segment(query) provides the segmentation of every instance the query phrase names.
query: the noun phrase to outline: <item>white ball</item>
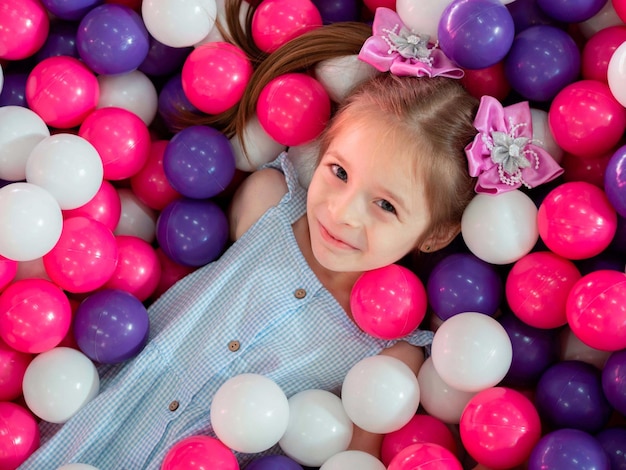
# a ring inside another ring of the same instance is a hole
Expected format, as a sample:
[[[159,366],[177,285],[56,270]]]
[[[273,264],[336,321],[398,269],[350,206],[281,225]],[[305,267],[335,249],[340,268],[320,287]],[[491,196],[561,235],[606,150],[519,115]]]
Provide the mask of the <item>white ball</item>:
[[[444,11],[449,4],[452,3],[452,0],[423,0],[419,1],[413,0],[396,0],[396,12],[406,26],[415,33],[422,34],[428,34],[433,42],[438,38],[438,26]]]
[[[321,466],[319,470],[344,470],[348,469],[369,470],[386,470],[384,464],[373,456],[365,452],[356,450],[348,450],[334,455]]]
[[[355,86],[379,73],[377,69],[369,64],[359,59],[357,55],[350,55],[325,60],[316,65],[314,72],[316,79],[322,84],[332,101],[337,103],[341,103]]]
[[[64,347],[57,347],[36,356],[27,367],[23,380],[23,395],[28,408],[36,415],[46,421],[53,423],[65,423],[99,393],[99,378],[98,373],[92,361],[85,355],[76,349]]]
[[[235,167],[241,171],[251,172],[256,170],[263,165],[274,160],[280,153],[286,150],[286,147],[272,139],[262,127],[255,114],[246,124],[243,133],[243,144],[237,136],[232,137],[230,140],[235,158]]]
[[[95,467],[87,464],[77,463],[73,463],[71,464],[67,464],[60,467],[59,466],[57,470],[97,470],[99,469]]]
[[[238,452],[251,453],[258,453],[268,449],[277,443],[286,431],[289,418],[289,404],[287,398],[281,388],[272,380],[259,374],[245,373],[233,377],[222,384],[216,393],[211,404],[210,417],[215,434],[225,445]]]
[[[151,80],[142,72],[137,70],[128,73],[112,75],[101,75],[97,78],[99,85],[100,93],[97,108],[112,107],[116,107],[125,109],[139,116],[145,124],[149,126],[156,116],[158,109],[158,94],[155,86]]]
[[[622,106],[626,106],[626,43],[622,43],[613,53],[609,61],[607,72],[608,85],[611,92],[614,97]]]
[[[487,315],[475,312],[464,312],[453,316],[444,321],[435,333],[431,348],[433,365],[442,380],[451,386],[461,391],[476,392],[496,385],[504,378],[510,367],[512,360],[512,345],[509,337],[503,326],[495,319]]]
[[[114,232],[115,235],[128,235],[138,237],[151,244],[156,238],[156,223],[158,216],[158,212],[148,206],[139,199],[131,189],[125,188],[119,188],[117,191],[120,198],[121,208],[120,218]]]
[[[613,7],[613,2],[609,0],[604,5],[601,10],[592,17],[587,20],[577,24],[578,30],[586,40],[601,30],[613,26],[618,26],[624,24]]]
[[[549,125],[548,114],[546,111],[534,108],[530,108],[531,113],[533,134],[532,138],[540,143],[543,147],[557,163],[561,162],[564,155],[564,151],[556,142]]]
[[[343,381],[341,396],[343,404],[347,414],[354,424],[367,431],[380,434],[392,432],[405,426],[415,414],[419,405],[420,391],[417,378],[412,370],[402,361],[393,357],[382,355],[368,357],[360,361],[350,369]]]
[[[344,409],[340,398],[329,391],[314,389],[298,392],[289,399],[289,420],[287,428],[279,443],[282,450],[292,459],[305,466],[318,467],[335,454],[346,450],[351,442],[353,431],[353,425]]]

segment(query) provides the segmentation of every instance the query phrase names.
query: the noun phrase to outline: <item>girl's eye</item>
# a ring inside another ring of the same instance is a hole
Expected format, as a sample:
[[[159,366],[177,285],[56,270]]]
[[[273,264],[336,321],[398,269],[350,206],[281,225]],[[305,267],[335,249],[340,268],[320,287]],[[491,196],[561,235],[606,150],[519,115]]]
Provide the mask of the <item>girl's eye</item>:
[[[380,200],[379,202],[379,206],[385,211],[395,214],[396,212],[396,210],[394,206],[389,202],[385,200]]]
[[[332,164],[334,165],[331,165],[331,169],[334,175],[338,178],[343,181],[347,181],[348,176],[346,171],[340,166],[336,164]]]

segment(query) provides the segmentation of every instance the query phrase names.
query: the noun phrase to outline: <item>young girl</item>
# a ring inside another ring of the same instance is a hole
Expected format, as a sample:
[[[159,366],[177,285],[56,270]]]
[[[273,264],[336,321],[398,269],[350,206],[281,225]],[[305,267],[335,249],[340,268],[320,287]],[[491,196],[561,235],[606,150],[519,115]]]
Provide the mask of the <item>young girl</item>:
[[[258,373],[273,379],[289,397],[305,389],[324,389],[339,393],[343,379],[353,365],[369,355],[388,354],[404,360],[416,373],[423,360],[422,347],[431,342],[431,332],[418,330],[399,341],[380,340],[361,331],[351,318],[349,300],[353,283],[362,272],[391,264],[413,251],[432,252],[445,246],[459,233],[461,214],[472,197],[475,180],[469,176],[464,148],[477,135],[473,123],[477,102],[456,80],[445,77],[421,78],[383,73],[358,86],[337,112],[321,139],[319,161],[307,191],[299,186],[293,165],[285,153],[269,166],[250,174],[233,197],[230,215],[232,245],[218,260],[183,278],[150,307],[151,331],[149,344],[136,358],[102,372],[100,393],[64,425],[42,424],[42,446],[20,469],[55,468],[73,462],[93,465],[99,469],[158,469],[170,447],[191,435],[213,435],[209,414],[213,395],[226,380],[242,373]],[[372,30],[364,25],[347,23],[321,28],[303,35],[262,61],[234,120],[236,132],[249,117],[262,85],[281,72],[309,69],[319,60],[358,52]],[[365,449],[377,455],[381,437],[356,430],[352,448]],[[238,455],[241,465],[256,456]],[[207,117],[205,121],[217,122],[219,118]]]

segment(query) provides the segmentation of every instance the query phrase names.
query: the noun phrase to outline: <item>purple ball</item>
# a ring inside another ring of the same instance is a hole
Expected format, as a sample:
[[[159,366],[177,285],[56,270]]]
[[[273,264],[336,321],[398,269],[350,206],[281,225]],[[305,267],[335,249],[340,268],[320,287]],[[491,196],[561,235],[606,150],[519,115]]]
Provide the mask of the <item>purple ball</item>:
[[[139,67],[139,70],[150,76],[166,76],[172,74],[181,69],[184,62],[187,57],[193,49],[193,47],[183,47],[179,48],[171,47],[162,43],[150,36],[150,47],[147,56]]]
[[[199,200],[184,197],[171,202],[161,211],[156,224],[156,236],[158,244],[166,256],[175,262],[184,266],[199,267],[217,259],[224,249],[228,240],[228,220],[221,208],[211,200]]]
[[[312,1],[319,11],[323,21],[326,24],[348,21],[358,21],[359,17],[359,3],[355,0],[312,0]]]
[[[626,255],[626,218],[618,214],[617,221],[617,226],[616,233],[610,245],[609,244],[609,249],[613,251],[622,255]]]
[[[104,364],[113,364],[121,362],[136,356],[144,347],[148,339],[149,329],[149,319],[147,311],[142,302],[129,292],[117,289],[103,289],[88,296],[77,308],[73,325],[75,339],[81,351],[91,359],[96,362]]]
[[[503,296],[503,282],[498,272],[494,266],[468,253],[459,253],[449,255],[437,263],[429,275],[426,286],[428,299],[433,310],[440,319],[445,320],[456,314],[466,312],[478,312],[493,316],[499,307]]]
[[[556,20],[566,23],[577,23],[586,21],[597,14],[606,4],[607,0],[537,0],[537,4],[547,15]]]
[[[609,458],[611,466],[611,470],[626,470],[626,428],[616,428],[608,428],[600,432],[595,436],[607,454]]]
[[[626,145],[620,147],[614,152],[607,165],[604,175],[604,189],[607,197],[612,205],[620,216],[626,217]]]
[[[506,5],[514,21],[516,34],[532,26],[541,25],[548,25],[559,26],[554,19],[549,17],[537,4],[537,0],[516,0]]]
[[[245,468],[245,470],[303,470],[302,466],[288,457],[280,455],[269,455],[267,456],[259,457],[250,462]]]
[[[494,65],[502,60],[507,54],[513,42],[515,31],[515,26],[510,13],[500,0],[455,0],[444,9],[438,25],[438,34],[439,46],[446,56],[463,68],[472,69],[481,69]]]
[[[163,157],[163,169],[168,181],[174,189],[184,196],[195,199],[204,199],[213,197],[224,191],[231,181],[235,173],[235,158],[230,141],[224,134],[217,130],[208,126],[195,125],[186,128],[174,135],[166,147]]]
[[[118,74],[130,72],[138,68],[147,56],[150,47],[149,34],[139,14],[127,6],[116,4],[106,4],[97,7],[88,12],[80,22],[77,34],[77,45],[79,56],[92,71],[98,74]]]
[[[0,106],[7,106],[11,105],[24,107],[28,107],[26,100],[26,84],[29,74],[28,72],[10,72],[4,74],[4,81],[0,95]]]
[[[183,115],[194,114],[200,115],[200,111],[188,99],[182,87],[182,78],[180,72],[169,78],[161,90],[158,97],[158,114],[163,120],[167,128],[173,132],[177,131],[176,121]]]
[[[505,76],[513,89],[527,100],[544,102],[552,99],[563,88],[576,80],[579,74],[581,65],[581,55],[579,49],[574,40],[568,33],[554,26],[538,25],[526,29],[518,34],[515,38],[508,54],[504,61]]]
[[[607,424],[613,411],[602,390],[601,377],[601,372],[591,364],[575,360],[560,361],[547,369],[540,378],[537,384],[535,392],[535,400],[540,416],[556,428],[570,428],[592,433],[598,432]]]
[[[597,439],[583,431],[575,429],[560,429],[546,434],[537,442],[530,455],[527,466],[527,470],[611,470],[609,458]]]
[[[42,3],[48,11],[58,18],[71,21],[77,21],[84,17],[85,14],[95,7],[105,2],[102,0],[42,0]]]
[[[509,311],[497,319],[510,337],[512,348],[512,360],[511,365],[504,380],[509,386],[526,388],[534,387],[541,376],[547,369],[559,360],[558,330],[552,329],[541,329],[533,327],[525,323]]]
[[[35,58],[39,62],[49,57],[64,56],[68,56],[78,58],[78,54],[76,42],[77,26],[76,22],[62,21],[53,21],[50,25],[50,30],[46,41],[42,47],[36,54]]]
[[[602,371],[601,383],[605,395],[609,403],[622,415],[626,416],[626,349],[614,352],[608,358]]]

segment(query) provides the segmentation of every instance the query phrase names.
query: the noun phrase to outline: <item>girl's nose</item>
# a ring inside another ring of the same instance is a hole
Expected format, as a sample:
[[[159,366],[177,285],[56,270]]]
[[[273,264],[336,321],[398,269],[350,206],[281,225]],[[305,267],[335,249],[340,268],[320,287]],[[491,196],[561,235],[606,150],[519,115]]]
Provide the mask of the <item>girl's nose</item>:
[[[347,193],[331,196],[330,211],[336,223],[354,226],[362,224],[365,216],[365,205],[363,199],[357,194]]]

